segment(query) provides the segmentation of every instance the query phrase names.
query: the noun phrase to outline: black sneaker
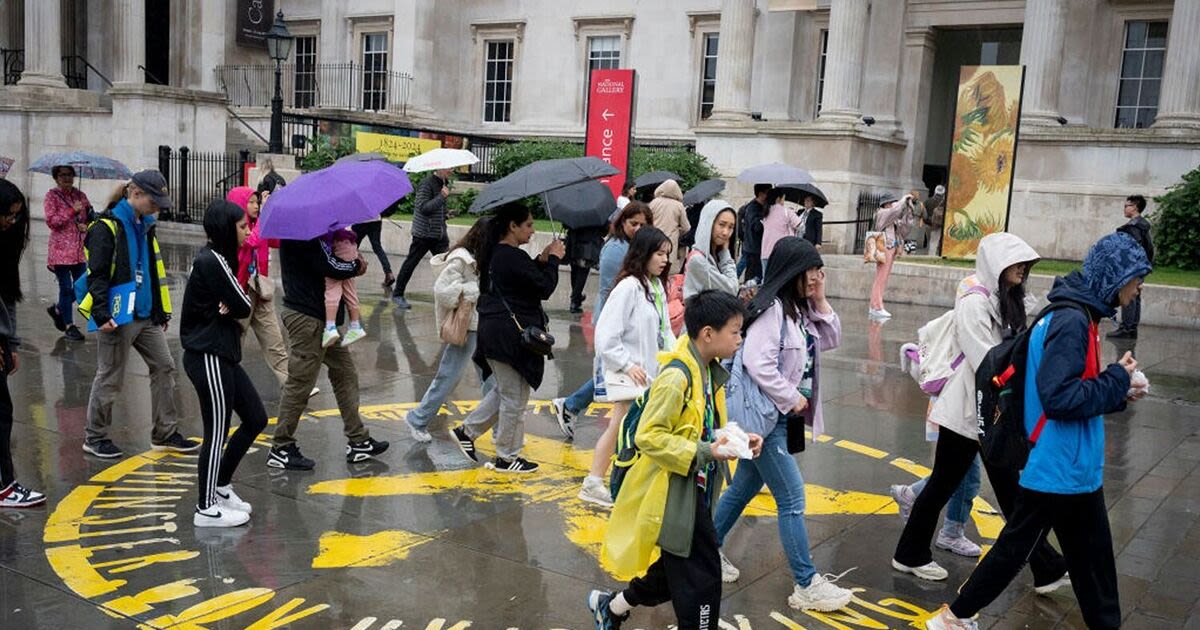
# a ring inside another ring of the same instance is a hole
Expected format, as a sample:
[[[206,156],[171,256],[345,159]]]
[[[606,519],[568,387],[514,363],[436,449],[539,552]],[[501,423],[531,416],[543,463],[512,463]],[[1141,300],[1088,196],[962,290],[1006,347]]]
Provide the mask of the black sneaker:
[[[64,320],[58,310],[56,305],[51,305],[46,309],[56,329],[61,332],[66,330],[66,326]]]
[[[198,441],[183,437],[178,431],[160,443],[151,443],[152,450],[157,451],[167,451],[181,453],[190,453],[198,451],[201,445]]]
[[[572,303],[569,308],[569,312],[572,314],[582,314],[583,312],[582,304]]]
[[[346,461],[349,463],[357,463],[374,457],[386,451],[390,445],[388,441],[379,441],[369,437],[362,441],[357,443],[348,443],[346,449]]]
[[[536,472],[539,468],[539,464],[518,457],[510,461],[497,456],[492,462],[488,462],[485,467],[499,472],[514,473],[531,473]]]
[[[293,443],[280,447],[272,447],[268,455],[267,465],[270,467],[291,470],[312,470],[315,466],[315,462],[302,454],[297,445]]]
[[[67,327],[64,335],[67,340],[75,342],[79,342],[84,341],[85,338],[83,334],[77,326],[72,325]]]
[[[597,630],[619,630],[623,622],[628,619],[629,615],[618,616],[612,613],[610,604],[614,597],[613,593],[604,591],[594,590],[589,594],[587,605],[592,614],[592,619],[595,623]]]
[[[34,507],[45,503],[46,499],[46,495],[24,487],[14,481],[7,487],[0,491],[0,508],[25,508]]]
[[[1137,331],[1123,328],[1120,328],[1107,334],[1106,338],[1113,339],[1137,339]]]
[[[94,443],[85,442],[82,447],[83,451],[100,458],[109,459],[121,458],[125,453],[110,440],[105,439]]]
[[[478,461],[476,450],[474,442],[467,434],[464,427],[460,425],[459,427],[454,428],[452,432],[460,449],[464,455],[473,461]]]

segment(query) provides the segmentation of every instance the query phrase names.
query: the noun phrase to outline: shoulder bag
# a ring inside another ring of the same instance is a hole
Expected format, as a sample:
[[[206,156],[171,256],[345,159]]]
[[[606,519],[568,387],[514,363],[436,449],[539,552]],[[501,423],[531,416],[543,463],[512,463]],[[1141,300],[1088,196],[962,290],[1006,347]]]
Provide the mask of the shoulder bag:
[[[554,342],[554,337],[545,331],[543,327],[532,325],[523,327],[520,322],[497,286],[493,282],[492,287],[496,295],[502,303],[520,332],[520,340],[521,346],[531,353],[541,356],[552,356]]]

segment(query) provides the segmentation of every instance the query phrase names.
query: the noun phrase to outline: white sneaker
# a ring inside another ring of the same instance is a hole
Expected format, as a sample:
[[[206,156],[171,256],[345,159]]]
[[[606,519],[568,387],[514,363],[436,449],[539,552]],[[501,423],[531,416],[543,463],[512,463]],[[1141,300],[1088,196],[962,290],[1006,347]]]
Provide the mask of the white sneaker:
[[[935,562],[932,561],[927,564],[917,567],[911,567],[904,565],[893,559],[892,566],[895,570],[905,573],[912,574],[921,579],[932,581],[941,581],[947,579],[948,575],[947,571]]]
[[[947,535],[944,531],[939,531],[935,544],[937,548],[949,551],[965,557],[976,558],[982,554],[982,550],[980,546],[966,537],[965,533],[960,533],[956,536]]]
[[[310,398],[316,395],[320,392],[320,388],[315,386],[311,389],[311,390],[308,396]]]
[[[1037,595],[1047,596],[1064,587],[1071,587],[1071,582],[1069,573],[1065,573],[1062,577],[1052,583],[1040,586],[1035,586],[1034,590]]]
[[[328,348],[334,345],[340,339],[340,334],[336,328],[326,328],[323,333],[322,338],[322,348]]]
[[[573,439],[574,435],[574,424],[575,415],[567,409],[565,404],[566,398],[555,398],[552,402],[560,431],[566,439]]]
[[[231,485],[219,486],[216,489],[217,503],[220,508],[227,508],[248,514],[252,514],[252,505],[239,497],[233,490]]]
[[[740,572],[738,568],[732,564],[725,554],[721,551],[719,552],[721,568],[721,577],[723,583],[735,583],[740,577]]]
[[[579,499],[607,508],[611,508],[613,504],[611,493],[602,480],[590,476],[585,478],[578,496]]]
[[[853,596],[853,591],[834,585],[835,581],[846,573],[840,575],[827,577],[819,574],[814,576],[808,587],[803,587],[795,585],[793,593],[788,599],[788,605],[797,610],[815,610],[823,612],[832,612],[846,607],[850,602]]]
[[[949,609],[948,605],[943,605],[938,614],[926,621],[925,626],[927,630],[978,630],[978,623],[973,619],[961,619],[956,617]]]
[[[196,510],[193,517],[193,523],[195,527],[231,528],[243,525],[250,520],[250,515],[245,512],[226,507],[214,505],[204,512]]]
[[[875,309],[871,308],[869,311],[869,317],[876,319],[887,319],[893,316],[887,311],[883,309]]]
[[[916,498],[910,486],[901,484],[890,486],[889,493],[898,506],[898,513],[903,522],[907,522]]]
[[[427,430],[417,427],[409,422],[406,417],[406,423],[410,430],[412,436],[417,442],[428,443],[432,441],[432,436]]]
[[[364,338],[367,336],[364,330],[360,327],[350,327],[342,338],[340,346],[344,347]]]

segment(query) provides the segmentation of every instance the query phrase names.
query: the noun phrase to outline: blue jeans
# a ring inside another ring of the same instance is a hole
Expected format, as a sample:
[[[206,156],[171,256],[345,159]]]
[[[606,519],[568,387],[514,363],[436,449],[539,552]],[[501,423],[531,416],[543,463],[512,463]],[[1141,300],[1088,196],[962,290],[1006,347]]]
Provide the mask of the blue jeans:
[[[73,265],[54,265],[53,270],[59,286],[59,293],[57,307],[59,313],[65,325],[69,326],[73,325],[73,307],[75,300],[74,283],[86,271],[86,262]]]
[[[579,414],[586,410],[594,400],[595,390],[594,380],[589,379],[572,394],[566,398],[564,405],[567,410],[574,414]]]
[[[748,504],[766,483],[777,505],[778,524],[781,541],[796,584],[806,588],[817,573],[812,562],[804,516],[805,504],[805,485],[796,459],[788,452],[786,420],[781,418],[769,435],[765,436],[760,456],[752,460],[739,460],[731,485],[720,498],[714,520],[719,542],[723,543],[725,538]]]
[[[946,514],[943,525],[943,530],[948,532],[954,529],[954,525],[964,525],[970,517],[970,513],[974,499],[978,493],[981,482],[981,461],[978,454],[947,505]],[[913,484],[910,488],[915,496],[920,495],[928,480],[928,476]]]
[[[435,376],[417,407],[407,414],[406,419],[413,426],[425,430],[460,380],[467,365],[471,364],[477,341],[477,332],[470,331],[463,346],[446,344]],[[482,392],[485,396],[494,385],[494,379],[490,378],[482,383]],[[478,366],[474,366],[478,375],[481,371]]]

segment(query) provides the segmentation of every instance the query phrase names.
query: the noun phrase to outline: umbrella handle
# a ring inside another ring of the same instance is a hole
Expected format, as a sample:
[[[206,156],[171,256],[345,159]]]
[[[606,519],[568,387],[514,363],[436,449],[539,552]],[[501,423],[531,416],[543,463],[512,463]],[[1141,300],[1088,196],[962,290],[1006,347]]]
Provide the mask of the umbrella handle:
[[[553,218],[548,201],[546,192],[542,193],[544,207],[546,208],[547,215],[552,223],[552,234],[556,240],[559,240],[559,231],[555,225],[555,221]],[[561,226],[561,223],[557,224]]]

